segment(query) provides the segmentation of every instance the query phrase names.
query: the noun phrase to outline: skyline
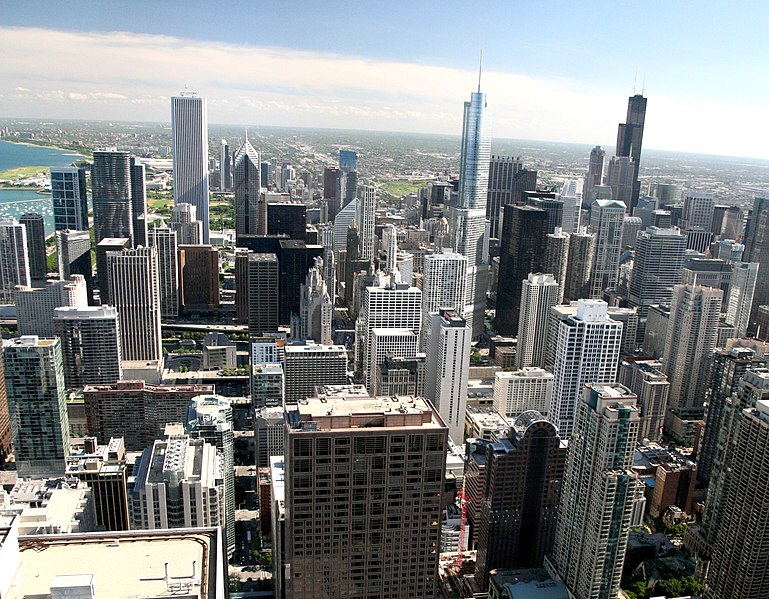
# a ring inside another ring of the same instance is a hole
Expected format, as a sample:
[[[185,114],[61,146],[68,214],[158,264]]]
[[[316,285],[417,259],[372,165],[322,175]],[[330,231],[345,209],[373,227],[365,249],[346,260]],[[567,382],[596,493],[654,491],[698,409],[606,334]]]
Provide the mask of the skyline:
[[[118,18],[109,10],[89,11],[90,1],[76,18],[55,4],[35,1],[7,9],[0,31],[0,51],[7,58],[0,67],[0,116],[11,118],[59,118],[169,122],[171,98],[187,85],[208,99],[210,123],[460,134],[461,116],[456,107],[477,84],[478,53],[484,48],[483,89],[495,114],[493,137],[613,146],[617,124],[623,121],[627,97],[645,86],[649,104],[644,146],[654,149],[769,159],[760,131],[764,110],[755,100],[769,90],[756,60],[766,42],[748,38],[756,20],[747,22],[738,35],[725,26],[739,16],[733,13],[718,19],[688,14],[684,7],[656,6],[646,15],[633,15],[634,30],[642,31],[638,44],[627,44],[617,29],[623,15],[630,19],[629,6],[603,16],[600,28],[573,8],[552,1],[536,8],[526,1],[517,11],[496,2],[465,16],[459,12],[459,3],[449,2],[438,15],[423,14],[397,1],[386,11],[368,6],[339,13],[346,3],[335,3],[321,13],[305,3],[289,8],[274,6],[253,7],[237,2],[231,12],[244,18],[203,18],[206,5],[193,1],[187,10],[139,2],[136,11]],[[452,35],[461,15],[467,36]],[[261,26],[251,33],[245,25],[258,16]],[[717,33],[720,44],[711,44],[707,35]],[[757,6],[756,16],[768,10]],[[687,27],[697,36],[686,37]],[[52,61],[49,48],[57,48]]]

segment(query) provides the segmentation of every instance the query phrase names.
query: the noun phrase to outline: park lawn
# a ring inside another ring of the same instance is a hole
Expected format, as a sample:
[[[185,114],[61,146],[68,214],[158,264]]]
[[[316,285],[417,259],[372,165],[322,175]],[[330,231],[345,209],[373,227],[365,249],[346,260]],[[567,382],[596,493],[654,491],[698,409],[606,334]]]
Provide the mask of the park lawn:
[[[0,179],[7,180],[15,180],[18,178],[26,178],[34,176],[40,173],[48,173],[49,167],[45,166],[25,166],[23,167],[17,167],[0,172]]]

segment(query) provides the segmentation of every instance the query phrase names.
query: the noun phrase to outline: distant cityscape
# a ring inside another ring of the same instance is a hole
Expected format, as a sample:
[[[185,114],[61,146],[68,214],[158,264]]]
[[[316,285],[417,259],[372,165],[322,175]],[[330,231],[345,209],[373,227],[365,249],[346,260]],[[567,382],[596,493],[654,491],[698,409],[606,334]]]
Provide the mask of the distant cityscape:
[[[642,147],[648,97],[635,93],[615,108],[619,122],[615,147],[494,140],[491,112],[481,83],[464,104],[461,137],[347,131],[210,126],[205,95],[186,90],[170,98],[167,124],[0,119],[0,583],[0,597],[80,597],[473,598],[612,599],[769,597],[769,486],[769,255],[769,172],[766,161],[649,151]]]

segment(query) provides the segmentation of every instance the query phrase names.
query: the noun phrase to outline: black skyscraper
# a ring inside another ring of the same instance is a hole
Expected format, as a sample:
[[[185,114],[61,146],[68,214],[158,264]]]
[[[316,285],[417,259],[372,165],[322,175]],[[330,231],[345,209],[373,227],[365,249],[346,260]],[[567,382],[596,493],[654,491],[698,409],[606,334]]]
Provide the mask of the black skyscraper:
[[[546,254],[546,243],[548,231],[548,211],[528,206],[505,205],[503,209],[504,214],[500,250],[500,266],[497,293],[496,324],[497,332],[502,335],[517,335],[519,318],[522,281],[527,278],[529,274],[543,271]]]
[[[759,273],[754,294],[750,320],[750,330],[754,330],[759,306],[769,304],[769,254],[769,198],[755,197],[752,210],[746,227],[744,259],[747,262],[759,262]]]
[[[20,223],[24,225],[26,230],[30,278],[33,280],[45,280],[47,273],[47,261],[46,252],[44,220],[42,214],[32,213],[27,213],[19,218]]]
[[[94,217],[95,241],[97,245],[103,238],[125,238],[133,241],[133,226],[131,188],[131,170],[128,152],[114,151],[95,151],[93,155],[92,180],[92,192]]]
[[[648,99],[639,94],[629,97],[626,123],[619,124],[616,151],[616,155],[634,158],[634,179],[631,205],[627,207],[632,211],[638,202],[640,191],[640,182],[638,178],[647,100]]]

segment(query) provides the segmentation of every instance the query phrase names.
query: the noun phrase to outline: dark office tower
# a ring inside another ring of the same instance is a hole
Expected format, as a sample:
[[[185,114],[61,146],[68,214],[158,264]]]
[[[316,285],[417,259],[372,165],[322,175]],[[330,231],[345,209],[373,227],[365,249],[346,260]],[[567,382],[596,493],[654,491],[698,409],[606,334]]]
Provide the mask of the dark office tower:
[[[130,160],[130,173],[132,214],[133,234],[133,247],[146,246],[148,242],[147,231],[147,208],[146,185],[145,165],[132,157]]]
[[[729,474],[717,497],[708,496],[706,507],[712,503],[724,505],[720,525],[716,533],[704,596],[709,599],[717,599],[729,597],[769,597],[769,568],[765,557],[769,551],[769,527],[766,522],[769,511],[769,486],[765,482],[769,476],[769,402],[761,400],[753,407],[742,409],[735,405],[728,406],[725,424],[722,431],[722,438],[730,447]]]
[[[754,198],[753,208],[746,228],[744,261],[759,263],[759,276],[757,280],[752,305],[750,321],[752,330],[758,317],[758,307],[769,304],[769,262],[769,198],[758,197]]]
[[[649,307],[654,304],[669,304],[673,294],[673,286],[681,282],[684,253],[686,249],[686,237],[677,229],[662,229],[650,226],[637,239],[634,266],[630,282],[628,302],[631,307],[637,307],[641,325],[638,338],[643,338],[645,322]]]
[[[180,300],[181,308],[188,312],[208,312],[216,310],[220,305],[219,282],[219,250],[209,245],[179,245],[178,253]]]
[[[724,424],[723,420],[724,408],[727,400],[738,391],[740,382],[747,371],[767,366],[767,358],[759,357],[751,347],[742,347],[738,345],[728,349],[720,348],[716,350],[712,360],[709,387],[707,391],[706,425],[700,446],[700,452],[698,458],[698,481],[702,483],[709,483],[716,456],[719,435]]]
[[[523,191],[522,198],[525,204],[547,211],[548,215],[548,233],[553,233],[557,227],[561,227],[563,216],[563,212],[564,202],[556,198],[556,193],[550,192]]]
[[[523,568],[542,567],[544,555],[552,549],[567,451],[566,443],[561,440],[554,425],[538,412],[529,410],[519,415],[505,437],[487,446],[484,491],[480,511],[479,541],[475,574],[483,588],[487,588],[489,570],[501,568]]]
[[[76,230],[85,230],[89,229],[88,218],[88,203],[86,181],[86,169],[82,167],[51,167],[50,171],[51,177],[51,193],[54,215],[54,230],[61,230],[69,229]]]
[[[616,149],[616,155],[633,158],[634,179],[632,197],[629,207],[631,212],[637,203],[640,195],[640,181],[638,177],[643,136],[647,99],[639,94],[629,97],[626,123],[619,125]]]
[[[488,191],[486,211],[486,218],[490,223],[490,236],[498,239],[500,232],[500,213],[504,205],[516,203],[513,196],[514,186],[514,179],[517,173],[523,169],[523,163],[521,159],[510,156],[498,156],[492,155],[490,161]]]
[[[93,274],[91,258],[91,246],[90,231],[56,230],[55,236],[59,275],[62,280],[69,280],[73,274],[83,275],[87,285],[89,305],[93,302]]]
[[[589,204],[595,199],[594,194],[594,188],[603,184],[603,177],[605,161],[605,151],[599,146],[595,146],[591,151],[589,161],[588,170],[585,177],[582,196],[584,201]]]
[[[628,157],[614,156],[609,163],[606,180],[606,184],[611,190],[611,199],[615,199],[623,202],[628,206],[632,198],[635,179],[635,169],[633,159]]]
[[[496,329],[499,334],[515,336],[518,330],[522,280],[527,279],[529,273],[542,272],[545,260],[548,219],[548,212],[529,206],[506,205],[503,209],[504,215],[500,248],[500,268],[497,295]]]
[[[279,235],[283,234],[287,235],[289,239],[304,241],[306,236],[306,206],[300,202],[272,202],[267,204],[267,235]]]
[[[28,213],[21,216],[19,220],[26,230],[28,259],[29,263],[30,278],[33,280],[45,280],[47,276],[47,264],[44,220],[42,214]]]
[[[596,245],[596,234],[581,232],[572,234],[569,239],[568,258],[564,289],[563,302],[567,303],[581,299],[588,298],[590,293],[590,283]]]
[[[279,324],[288,325],[291,321],[291,315],[300,313],[301,286],[306,280],[307,272],[314,264],[314,258],[323,256],[323,246],[308,246],[302,241],[280,239],[279,244],[278,258],[279,268],[278,288],[279,308]]]
[[[229,146],[226,140],[222,139],[220,147],[219,169],[220,171],[220,191],[224,192],[232,190],[232,156],[230,152]]]
[[[559,285],[558,300],[559,304],[563,302],[565,283],[567,276],[570,235],[564,232],[558,226],[554,233],[546,235],[546,247],[545,260],[543,272],[552,274]]]
[[[323,199],[326,200],[328,207],[328,221],[333,221],[340,209],[340,199],[339,186],[340,170],[336,167],[325,167],[323,175]]]
[[[249,335],[256,336],[272,333],[278,330],[278,281],[279,275],[278,260],[275,254],[257,253],[251,253],[248,257],[248,319]]]
[[[536,190],[537,184],[537,176],[538,172],[535,170],[522,169],[515,174],[513,180],[513,188],[512,193],[513,203],[520,205],[524,203],[523,194],[526,191],[532,191]]]
[[[248,299],[248,267],[250,251],[245,248],[236,248],[234,268],[235,274],[235,298],[236,320],[236,324],[248,324],[248,312],[249,308]]]
[[[106,238],[97,243],[96,248],[97,277],[100,301],[102,305],[113,305],[110,295],[108,280],[107,257],[107,252],[118,252],[131,247],[130,239],[126,238]]]
[[[266,234],[266,208],[264,198],[261,194],[261,179],[259,155],[247,139],[234,155],[234,171],[233,184],[235,195],[235,218],[236,240],[242,235]]]
[[[177,318],[179,311],[179,284],[177,234],[166,226],[153,228],[149,233],[149,245],[156,248],[158,253],[158,271],[160,295],[161,318]]]
[[[94,151],[93,156],[93,161],[91,179],[94,219],[95,240],[97,244],[104,238],[126,238],[133,241],[133,225],[131,187],[131,169],[129,156],[127,152],[117,151]]]
[[[285,438],[285,555],[276,555],[278,572],[287,571],[285,597],[296,599],[312,599],[336,597],[427,598],[436,595],[447,428],[431,404],[422,398],[373,398],[331,397],[310,399],[287,410],[288,429]],[[323,474],[318,473],[328,467],[328,478]]]
[[[357,161],[357,152],[346,150],[339,150],[339,168],[340,172],[339,179],[339,190],[341,201],[340,210],[356,197],[358,184]]]

